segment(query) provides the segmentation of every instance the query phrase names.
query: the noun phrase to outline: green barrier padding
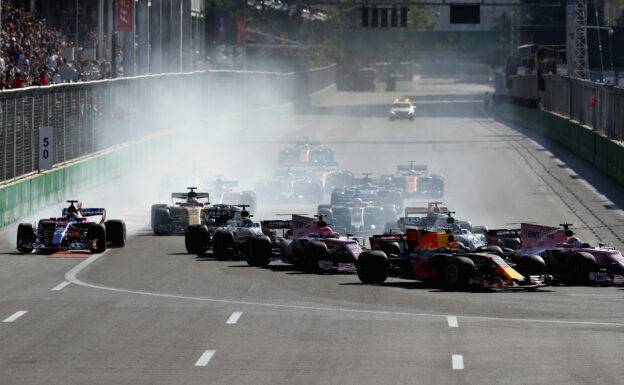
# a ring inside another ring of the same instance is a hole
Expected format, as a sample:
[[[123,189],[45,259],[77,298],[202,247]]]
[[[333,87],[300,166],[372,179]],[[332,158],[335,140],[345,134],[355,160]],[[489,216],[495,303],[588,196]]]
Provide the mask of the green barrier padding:
[[[624,146],[581,125],[554,114],[540,110],[504,103],[499,105],[494,103],[492,111],[497,115],[506,120],[535,132],[546,138],[556,141],[580,156],[617,182],[624,185]]]

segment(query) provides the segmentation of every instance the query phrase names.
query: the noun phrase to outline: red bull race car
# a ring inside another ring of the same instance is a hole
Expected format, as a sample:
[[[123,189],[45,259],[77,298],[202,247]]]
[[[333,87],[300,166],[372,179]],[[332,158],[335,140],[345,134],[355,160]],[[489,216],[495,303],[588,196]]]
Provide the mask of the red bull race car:
[[[374,236],[369,239],[373,250],[361,254],[356,266],[360,282],[368,284],[379,284],[384,282],[390,275],[410,279],[417,279],[435,287],[443,287],[450,290],[485,289],[525,289],[532,290],[545,286],[549,279],[546,274],[546,265],[540,257],[528,255],[512,265],[502,257],[500,248],[485,248],[477,253],[471,251],[455,240],[454,234],[447,232],[432,232],[424,230],[408,229],[406,234],[387,234]]]
[[[89,250],[93,253],[100,253],[106,250],[107,246],[124,247],[126,240],[126,230],[125,223],[121,220],[106,220],[106,210],[102,208],[82,208],[82,204],[75,200],[69,200],[70,205],[62,210],[62,216],[40,220],[35,228],[31,223],[22,223],[18,225],[17,240],[17,250],[23,253],[30,253],[34,250],[40,250],[49,252],[67,250]],[[87,220],[92,216],[101,216],[101,220],[96,222]]]

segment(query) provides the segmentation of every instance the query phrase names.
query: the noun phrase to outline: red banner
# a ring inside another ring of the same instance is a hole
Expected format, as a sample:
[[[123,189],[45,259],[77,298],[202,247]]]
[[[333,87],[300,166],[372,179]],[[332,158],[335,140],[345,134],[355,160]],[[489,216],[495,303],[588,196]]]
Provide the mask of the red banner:
[[[133,16],[134,0],[117,0],[117,32],[133,31]]]
[[[236,45],[239,46],[243,46],[245,43],[245,19],[243,18],[237,18],[236,21],[236,34],[235,32],[236,40]]]

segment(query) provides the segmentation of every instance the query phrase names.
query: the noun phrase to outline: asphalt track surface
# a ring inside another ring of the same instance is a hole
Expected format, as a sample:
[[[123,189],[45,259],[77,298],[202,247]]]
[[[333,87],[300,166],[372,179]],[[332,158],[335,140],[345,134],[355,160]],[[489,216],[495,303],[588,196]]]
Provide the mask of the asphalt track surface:
[[[131,181],[124,179],[84,196],[120,196],[119,204],[108,212],[127,219],[130,235],[126,247],[87,258],[51,258],[44,255],[20,255],[14,252],[15,225],[0,230],[0,322],[0,384],[509,384],[617,384],[624,378],[621,345],[624,329],[624,294],[621,287],[589,287],[557,286],[534,292],[449,292],[428,288],[417,282],[394,279],[377,286],[362,285],[354,274],[306,275],[280,263],[265,269],[249,267],[242,261],[219,262],[186,254],[181,236],[155,237],[148,230],[150,196],[122,193]],[[306,115],[218,137],[206,147],[207,152],[233,147],[249,156],[276,159],[277,150],[306,135],[334,146],[339,165],[355,172],[391,172],[398,164],[412,159],[446,175],[445,201],[460,217],[493,227],[514,227],[506,224],[524,221],[555,225],[564,221],[573,223],[578,234],[591,243],[604,242],[623,249],[624,220],[621,188],[558,146],[484,115],[481,99],[485,86],[424,79],[410,95],[419,108],[416,121],[389,122],[386,116],[389,102],[400,93],[340,93]],[[232,157],[229,163],[213,170],[242,178],[269,175],[266,165]],[[257,217],[269,218],[281,212],[315,210],[311,205],[262,206]]]

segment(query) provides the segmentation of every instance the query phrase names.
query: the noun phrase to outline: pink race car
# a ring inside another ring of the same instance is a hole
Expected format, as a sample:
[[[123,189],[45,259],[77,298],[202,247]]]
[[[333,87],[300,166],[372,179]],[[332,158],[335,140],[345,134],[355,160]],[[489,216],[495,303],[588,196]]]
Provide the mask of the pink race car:
[[[520,228],[521,246],[515,250],[511,251],[509,257],[514,260],[523,255],[533,254],[541,256],[545,261],[549,272],[558,276],[564,281],[579,284],[595,283],[600,284],[624,284],[624,258],[620,252],[611,247],[606,247],[604,243],[600,243],[598,247],[593,247],[574,236],[574,232],[569,228],[571,224],[562,224],[558,227],[554,227],[522,223]]]

